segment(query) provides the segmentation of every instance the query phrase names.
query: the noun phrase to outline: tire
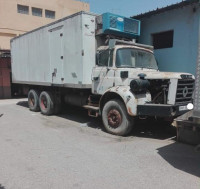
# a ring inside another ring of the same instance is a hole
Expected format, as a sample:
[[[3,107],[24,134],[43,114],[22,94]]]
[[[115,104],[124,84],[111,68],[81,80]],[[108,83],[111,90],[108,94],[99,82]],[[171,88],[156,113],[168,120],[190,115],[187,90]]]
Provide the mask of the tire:
[[[47,115],[52,115],[54,112],[54,107],[55,105],[53,95],[49,92],[43,91],[40,95],[39,99],[39,103],[41,111],[42,114]]]
[[[124,103],[117,99],[113,99],[115,100],[108,101],[104,106],[102,112],[102,120],[105,128],[107,132],[108,132],[115,135],[124,136],[128,135],[131,131],[133,127],[134,122],[133,119],[128,114],[125,106]]]
[[[39,102],[39,92],[36,90],[31,89],[28,94],[28,105],[30,110],[36,112],[40,111]]]

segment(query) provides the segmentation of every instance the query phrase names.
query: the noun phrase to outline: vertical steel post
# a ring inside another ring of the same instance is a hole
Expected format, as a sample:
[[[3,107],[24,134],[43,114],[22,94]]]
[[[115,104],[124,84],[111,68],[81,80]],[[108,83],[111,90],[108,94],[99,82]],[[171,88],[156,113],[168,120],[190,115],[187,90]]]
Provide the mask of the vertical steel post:
[[[200,14],[198,17],[199,21],[198,24],[199,22],[199,27],[198,27],[199,29],[198,34],[199,32],[198,37],[198,53],[197,62],[196,77],[195,87],[194,102],[194,111],[193,116],[199,118],[200,118]]]

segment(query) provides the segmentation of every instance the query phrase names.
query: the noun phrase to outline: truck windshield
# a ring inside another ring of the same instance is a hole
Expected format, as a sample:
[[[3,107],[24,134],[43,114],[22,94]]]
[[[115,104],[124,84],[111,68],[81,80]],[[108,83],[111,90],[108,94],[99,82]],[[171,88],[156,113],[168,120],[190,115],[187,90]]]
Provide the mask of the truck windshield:
[[[119,49],[117,50],[116,59],[116,67],[122,68],[126,67],[135,68],[145,68],[154,69],[158,69],[157,63],[153,54],[144,50],[129,48],[122,48],[124,49]]]

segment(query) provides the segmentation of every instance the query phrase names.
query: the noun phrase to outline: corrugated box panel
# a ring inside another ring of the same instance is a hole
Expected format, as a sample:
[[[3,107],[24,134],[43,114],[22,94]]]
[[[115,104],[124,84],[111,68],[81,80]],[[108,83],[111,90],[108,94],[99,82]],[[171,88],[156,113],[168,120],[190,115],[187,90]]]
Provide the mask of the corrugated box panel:
[[[95,15],[82,12],[60,20],[38,29],[16,38],[12,40],[11,44],[12,64],[12,78],[14,83],[20,83],[40,85],[51,85],[68,87],[85,88],[90,88],[92,83],[91,78],[92,69],[95,65]]]

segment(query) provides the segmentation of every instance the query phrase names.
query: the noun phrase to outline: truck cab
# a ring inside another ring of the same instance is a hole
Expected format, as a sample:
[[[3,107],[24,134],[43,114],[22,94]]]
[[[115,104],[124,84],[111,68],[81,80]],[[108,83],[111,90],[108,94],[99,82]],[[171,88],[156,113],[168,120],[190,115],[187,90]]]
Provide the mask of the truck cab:
[[[97,51],[97,57],[96,66],[93,71],[93,93],[102,94],[109,88],[114,86],[121,85],[129,85],[131,78],[137,78],[139,73],[146,72],[158,72],[158,66],[155,58],[153,52],[153,47],[122,41],[116,41],[115,39],[114,43],[120,43],[119,45],[117,44],[113,47],[109,46],[101,46]]]
[[[126,134],[125,130],[129,132],[129,125],[133,125],[134,118],[139,117],[156,117],[165,118],[173,120],[173,118],[185,113],[193,108],[192,99],[195,79],[193,75],[188,73],[160,72],[153,51],[153,47],[136,43],[134,42],[112,39],[107,46],[101,46],[97,49],[96,64],[93,70],[92,77],[92,93],[101,96],[100,105],[100,112],[102,116],[104,124],[107,130],[112,133],[122,135]],[[127,126],[127,128],[123,130],[119,129],[125,116],[127,120],[131,120],[123,124]]]

